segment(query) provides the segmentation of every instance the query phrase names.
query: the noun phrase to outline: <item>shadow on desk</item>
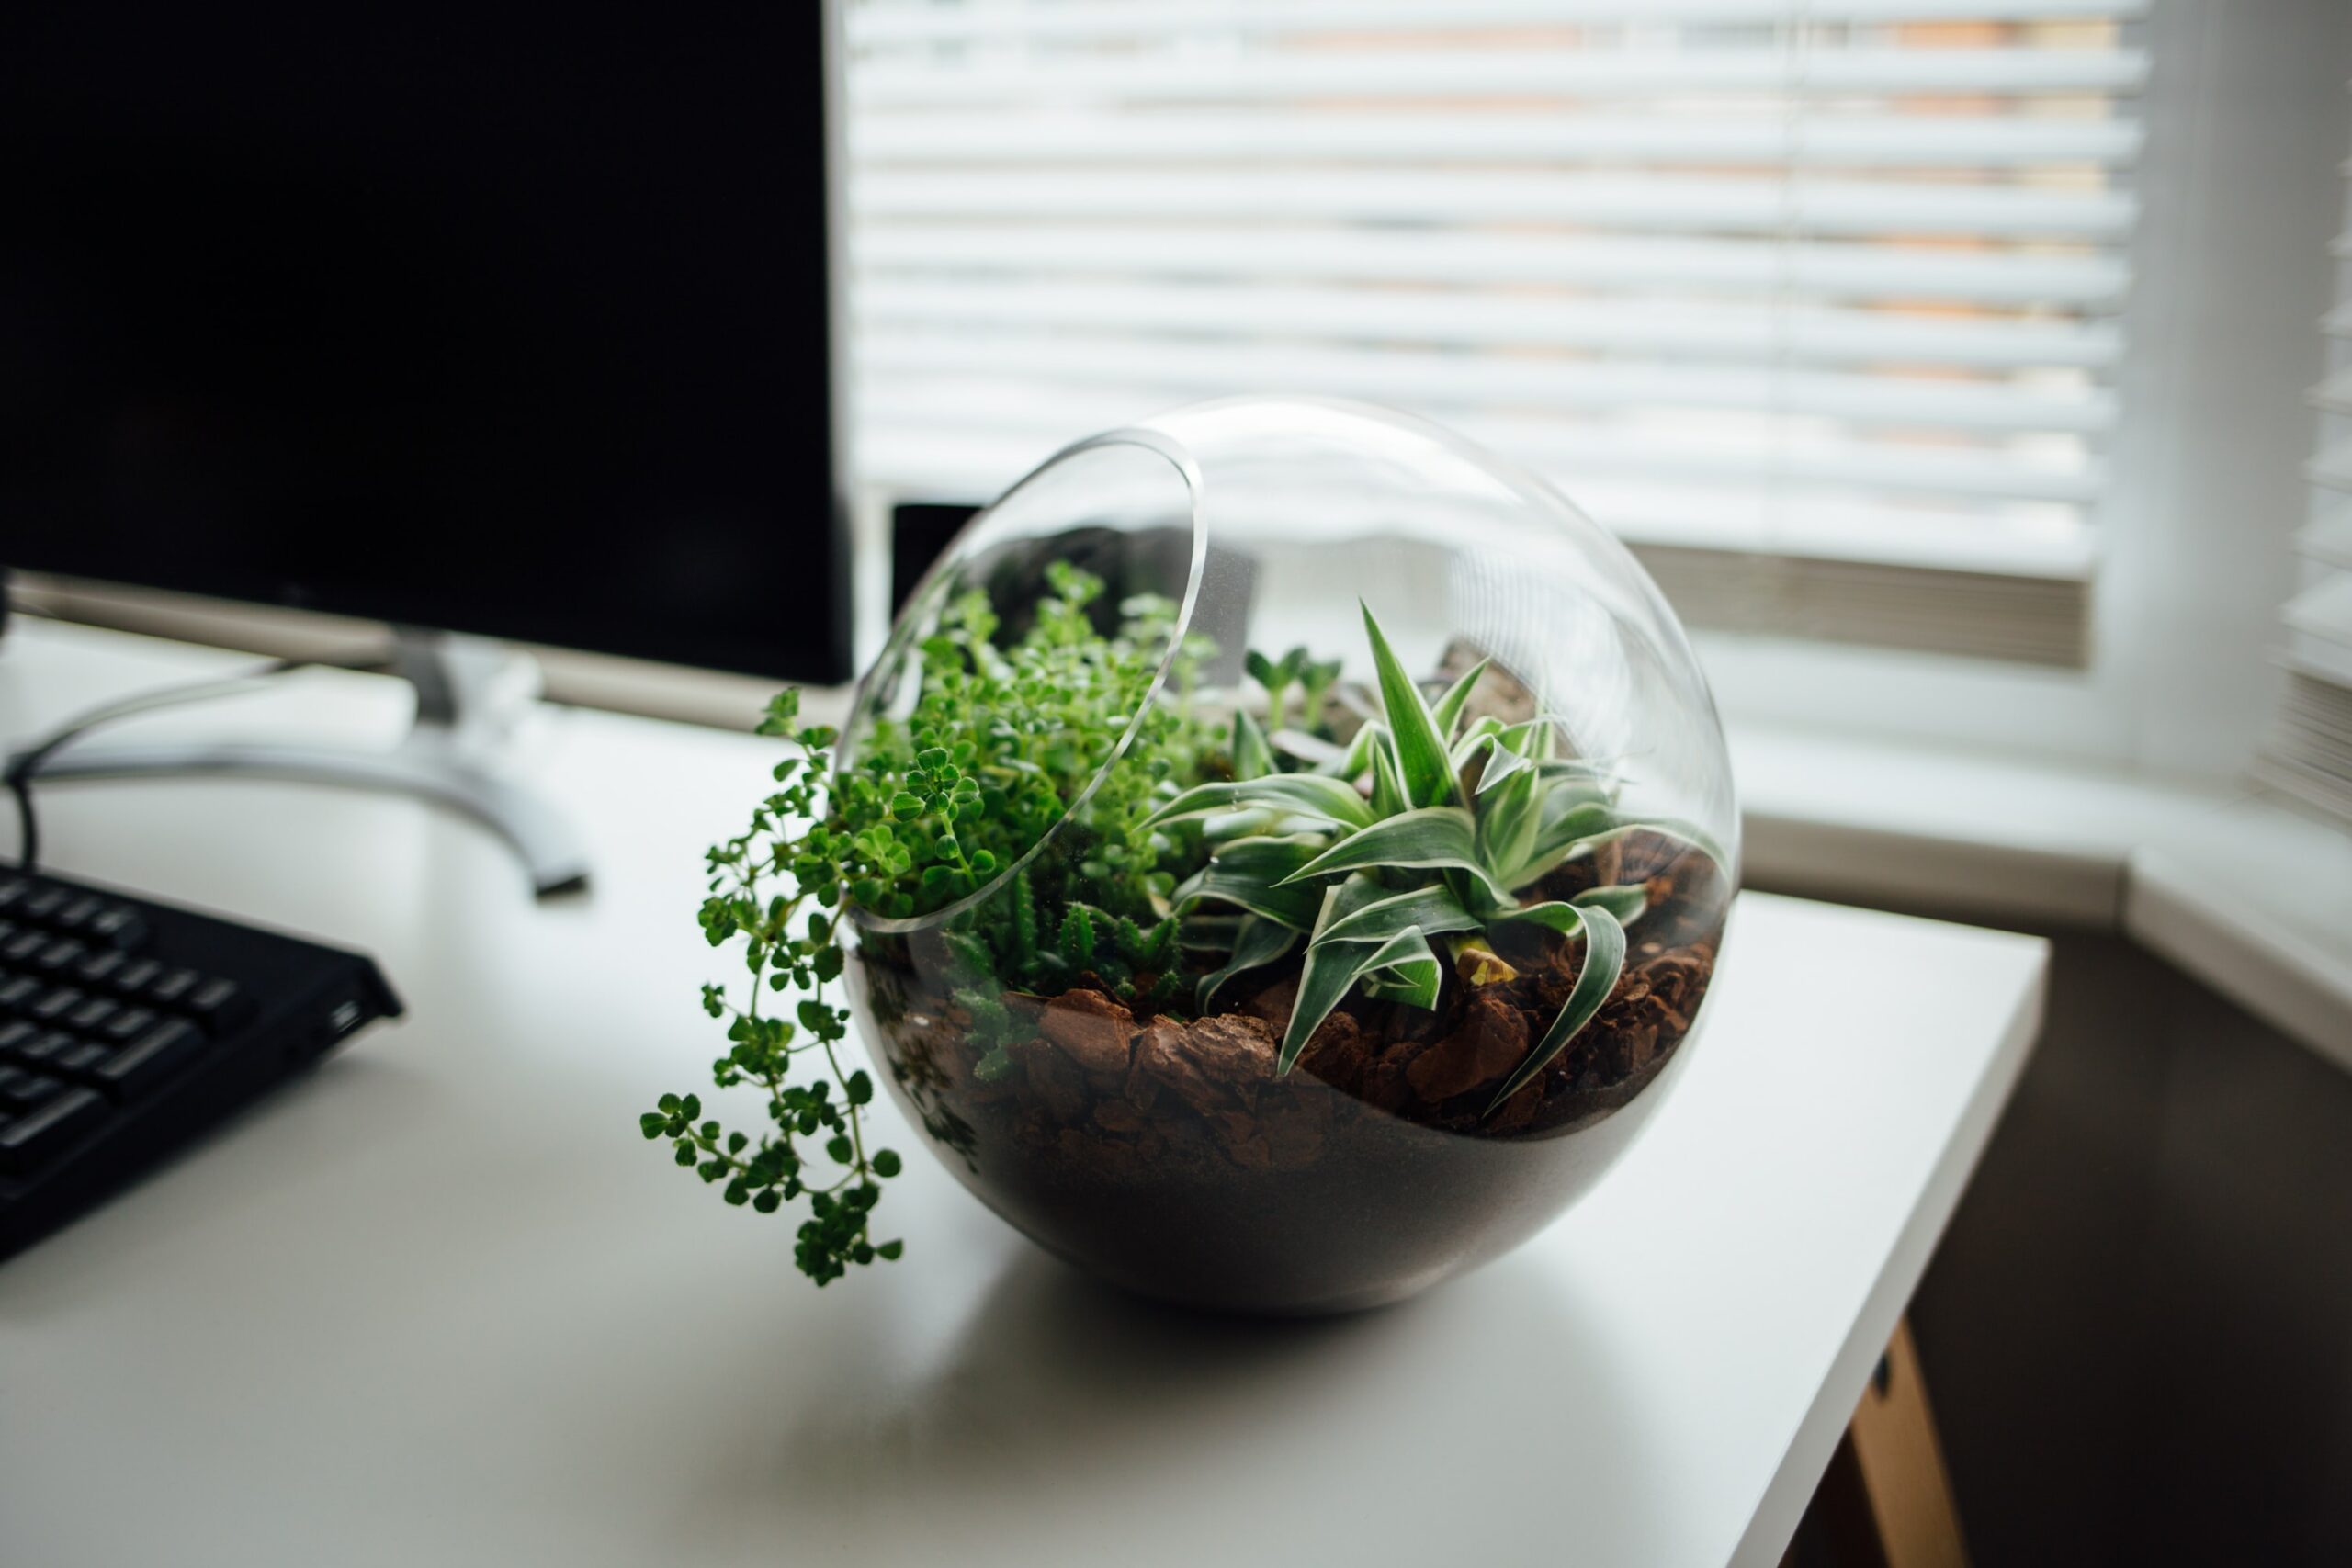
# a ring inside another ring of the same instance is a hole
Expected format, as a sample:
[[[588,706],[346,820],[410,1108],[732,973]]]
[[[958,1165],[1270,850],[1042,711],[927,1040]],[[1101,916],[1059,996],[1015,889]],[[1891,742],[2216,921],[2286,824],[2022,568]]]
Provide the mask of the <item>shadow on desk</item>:
[[[1558,1487],[1526,1498],[1525,1545],[1573,1546],[1577,1501],[1609,1496],[1613,1515],[1657,1516],[1634,1506],[1672,1456],[1659,1452],[1612,1371],[1611,1352],[1557,1269],[1513,1258],[1398,1306],[1346,1317],[1296,1321],[1218,1318],[1156,1305],[1114,1292],[1030,1248],[1014,1253],[931,1367],[839,1367],[834,1396],[797,1412],[770,1475],[732,1480],[800,1495],[784,1507],[838,1515],[848,1504],[879,1559],[954,1551],[961,1538],[986,1531],[984,1559],[1016,1561],[1021,1541],[1098,1540],[1107,1562],[1203,1561],[1220,1548],[1313,1562],[1339,1538],[1363,1540],[1368,1529],[1395,1548],[1381,1559],[1441,1561],[1465,1535],[1492,1540],[1497,1520],[1469,1521],[1428,1476],[1460,1474],[1465,1454],[1501,1452],[1514,1470],[1547,1448]],[[1621,1524],[1606,1558],[1662,1559],[1626,1539]],[[732,1513],[744,1498],[709,1499]]]

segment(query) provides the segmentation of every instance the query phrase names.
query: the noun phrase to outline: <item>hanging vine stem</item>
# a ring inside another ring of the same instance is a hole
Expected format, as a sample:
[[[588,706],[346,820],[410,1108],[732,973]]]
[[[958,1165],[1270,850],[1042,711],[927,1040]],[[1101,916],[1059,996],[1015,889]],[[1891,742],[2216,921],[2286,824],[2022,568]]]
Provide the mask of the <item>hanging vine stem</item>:
[[[777,790],[759,803],[747,831],[708,851],[709,895],[699,910],[700,927],[714,948],[741,936],[750,982],[747,1001],[738,1006],[715,984],[702,987],[704,1011],[727,1021],[730,1051],[711,1065],[714,1081],[720,1089],[752,1083],[765,1091],[770,1126],[756,1136],[703,1117],[699,1096],[666,1094],[639,1122],[647,1139],[670,1139],[678,1166],[694,1168],[707,1184],[725,1181],[725,1201],[768,1214],[805,1196],[809,1213],[797,1235],[796,1263],[819,1286],[842,1276],[849,1266],[900,1257],[903,1243],[873,1241],[870,1216],[881,1195],[880,1181],[898,1174],[901,1161],[893,1150],[866,1151],[861,1110],[873,1097],[872,1078],[864,1070],[844,1074],[833,1045],[846,1034],[847,1012],[827,1001],[826,988],[840,978],[845,961],[831,908],[839,902],[844,870],[842,848],[819,810],[835,732],[823,726],[798,727],[798,693],[787,690],[773,700],[758,731],[786,738],[800,751],[774,769]],[[795,1055],[820,1049],[829,1075],[804,1085],[787,1082]],[[804,1141],[826,1134],[822,1154],[842,1174],[821,1184],[811,1180]],[[795,1021],[762,1014],[763,992],[802,991]],[[797,885],[792,894],[763,892],[786,875]],[[800,936],[793,935],[793,921],[813,902]]]

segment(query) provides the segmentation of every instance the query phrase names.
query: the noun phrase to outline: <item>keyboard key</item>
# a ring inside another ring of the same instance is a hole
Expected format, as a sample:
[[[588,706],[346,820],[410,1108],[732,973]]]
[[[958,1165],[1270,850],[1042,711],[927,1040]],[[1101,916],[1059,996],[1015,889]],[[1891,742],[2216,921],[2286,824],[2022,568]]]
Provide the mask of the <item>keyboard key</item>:
[[[122,952],[102,947],[87,954],[74,967],[74,978],[86,987],[110,983],[115,974],[122,968],[127,961]]]
[[[85,895],[68,900],[56,915],[53,922],[59,929],[70,931],[80,931],[106,908],[104,901],[93,895]]]
[[[38,923],[49,923],[73,897],[69,889],[54,886],[37,887],[26,897],[20,907],[20,918]]]
[[[125,1008],[100,1028],[104,1037],[117,1043],[126,1043],[145,1031],[157,1021],[157,1015],[150,1010],[133,1006]]]
[[[194,970],[183,967],[173,967],[159,975],[146,986],[143,998],[151,1004],[178,1008],[201,980],[201,976]]]
[[[17,1047],[14,1054],[18,1060],[28,1065],[48,1069],[83,1043],[72,1035],[57,1029],[39,1032],[28,1043]]]
[[[28,1016],[41,1022],[55,1023],[84,999],[84,993],[74,987],[62,986],[51,988],[32,1002],[26,1010]]]
[[[13,911],[32,890],[32,886],[20,876],[0,876],[0,911]]]
[[[44,931],[21,930],[0,944],[0,962],[15,964],[27,964],[38,953],[49,945],[52,939]]]
[[[20,1112],[33,1111],[64,1090],[66,1086],[56,1077],[14,1066],[0,1066],[0,1108]]]
[[[17,1054],[20,1047],[38,1038],[40,1032],[32,1023],[22,1020],[13,1020],[0,1024],[0,1055],[12,1055]]]
[[[38,1109],[0,1122],[0,1169],[17,1173],[30,1168],[70,1142],[106,1112],[106,1101],[87,1089],[77,1089],[53,1097]]]
[[[241,1025],[253,1009],[251,1001],[234,983],[223,977],[215,977],[203,982],[188,998],[185,1008],[209,1032],[217,1033]]]
[[[95,1032],[108,1021],[121,1009],[116,1001],[101,996],[88,996],[65,1017],[66,1027],[85,1034]]]
[[[96,1042],[74,1042],[72,1037],[60,1034],[59,1038],[67,1043],[59,1051],[50,1065],[56,1070],[76,1077],[87,1079],[95,1076],[114,1053],[110,1046]]]
[[[132,950],[143,944],[148,935],[148,924],[137,911],[126,906],[112,905],[95,917],[89,923],[84,934],[90,941],[116,950]]]
[[[21,1014],[46,988],[33,976],[20,975],[0,980],[0,1013]]]
[[[131,1098],[142,1093],[203,1046],[203,1036],[190,1022],[173,1019],[157,1026],[97,1067],[90,1077],[115,1098]]]
[[[141,991],[162,971],[163,965],[153,959],[139,958],[131,961],[115,972],[110,979],[110,984],[118,992],[128,995]]]
[[[85,955],[87,951],[81,943],[68,939],[58,939],[34,955],[31,965],[38,972],[54,974],[66,969]]]

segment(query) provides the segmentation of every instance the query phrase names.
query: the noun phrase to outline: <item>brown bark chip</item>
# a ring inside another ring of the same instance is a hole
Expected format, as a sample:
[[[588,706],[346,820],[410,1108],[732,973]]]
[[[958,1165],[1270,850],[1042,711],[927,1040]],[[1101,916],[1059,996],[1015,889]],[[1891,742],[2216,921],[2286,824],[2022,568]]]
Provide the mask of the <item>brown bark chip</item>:
[[[1126,1100],[1106,1099],[1097,1101],[1093,1109],[1093,1120],[1106,1131],[1120,1134],[1140,1133],[1146,1124],[1142,1111]]]
[[[1039,1025],[1044,1035],[1089,1073],[1125,1074],[1129,1066],[1129,1039],[1136,1023],[1128,1009],[1100,991],[1079,989],[1046,1000]]]
[[[1267,986],[1234,1010],[1256,1018],[1272,1025],[1278,1032],[1286,1027],[1294,1009],[1298,981],[1297,976],[1286,976]]]
[[[1507,998],[1499,987],[1488,987],[1472,990],[1460,1023],[1448,1034],[1411,1061],[1405,1073],[1411,1089],[1426,1101],[1442,1102],[1482,1085],[1500,1082],[1525,1056],[1532,1044],[1528,1013]]]
[[[1358,1020],[1345,1012],[1334,1012],[1319,1026],[1301,1055],[1297,1068],[1335,1088],[1350,1092],[1357,1091],[1374,1061],[1375,1046]]]
[[[1258,1086],[1272,1079],[1277,1047],[1272,1026],[1248,1016],[1220,1015],[1186,1025],[1162,1016],[1136,1038],[1136,1073],[1168,1089],[1193,1110],[1204,1113],[1251,1100]]]
[[[1005,1049],[1023,1067],[1030,1095],[1057,1123],[1079,1120],[1085,1112],[1089,1096],[1082,1075],[1071,1061],[1042,1038],[1010,1043]]]

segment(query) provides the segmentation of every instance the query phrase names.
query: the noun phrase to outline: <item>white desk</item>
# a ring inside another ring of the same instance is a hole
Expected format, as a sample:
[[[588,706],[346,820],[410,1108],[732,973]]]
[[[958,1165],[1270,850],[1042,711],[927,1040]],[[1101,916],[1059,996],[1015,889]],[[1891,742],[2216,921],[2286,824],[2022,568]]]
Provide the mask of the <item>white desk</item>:
[[[909,1255],[817,1293],[792,1271],[786,1224],[724,1206],[634,1129],[656,1092],[695,1086],[717,1047],[695,987],[725,973],[693,929],[700,846],[732,828],[765,777],[766,746],[733,736],[582,712],[548,712],[524,745],[526,766],[576,811],[595,849],[598,887],[585,899],[535,908],[504,852],[478,830],[414,803],[255,782],[87,784],[46,792],[44,829],[55,866],[372,949],[411,1010],[141,1187],[0,1269],[0,1562],[13,1565],[896,1562],[1771,1564],[1779,1556],[1965,1181],[2036,1032],[2045,953],[2036,941],[1756,896],[1742,900],[1697,1052],[1673,1099],[1600,1190],[1515,1256],[1403,1307],[1347,1320],[1277,1326],[1187,1318],[1116,1299],[1030,1249],[914,1150],[883,1212]],[[164,643],[35,624],[0,651],[0,735],[17,737],[98,697],[236,662]],[[401,716],[386,682],[324,674],[159,724],[391,735]]]

